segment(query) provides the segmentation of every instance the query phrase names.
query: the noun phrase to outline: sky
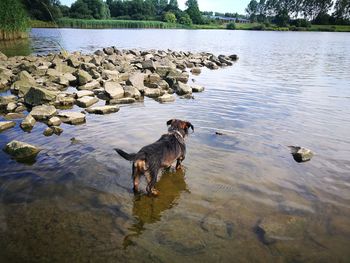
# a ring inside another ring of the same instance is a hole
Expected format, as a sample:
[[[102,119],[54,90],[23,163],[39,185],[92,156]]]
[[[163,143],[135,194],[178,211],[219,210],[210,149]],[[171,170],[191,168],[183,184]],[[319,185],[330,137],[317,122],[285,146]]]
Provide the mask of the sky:
[[[245,9],[250,1],[251,0],[198,0],[199,7],[201,11],[214,11],[224,13],[228,12],[229,13],[234,13],[236,12],[240,14],[245,14]],[[62,4],[70,6],[76,0],[59,0]],[[178,0],[179,5],[180,9],[185,9],[185,4],[186,0]]]

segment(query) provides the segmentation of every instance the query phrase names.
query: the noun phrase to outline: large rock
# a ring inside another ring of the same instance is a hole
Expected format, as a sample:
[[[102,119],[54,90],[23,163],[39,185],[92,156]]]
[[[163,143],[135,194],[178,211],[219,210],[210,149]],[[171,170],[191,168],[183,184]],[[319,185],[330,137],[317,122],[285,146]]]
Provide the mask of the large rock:
[[[61,119],[55,116],[53,117],[52,117],[49,119],[47,124],[50,126],[57,126],[61,125],[62,122]]]
[[[80,107],[86,108],[91,106],[99,101],[99,99],[95,97],[87,96],[83,97],[82,97],[76,100],[76,104]]]
[[[135,73],[130,76],[128,82],[127,80],[127,84],[133,86],[139,90],[141,92],[143,91],[145,87],[144,86],[144,74],[142,73]]]
[[[77,75],[77,79],[79,86],[85,85],[87,83],[91,81],[92,81],[92,76],[87,72],[83,70],[78,70],[76,74]]]
[[[157,98],[156,99],[156,100],[162,103],[168,102],[172,102],[175,101],[175,96],[174,96],[170,94],[165,94]]]
[[[192,92],[192,87],[191,89],[190,85],[185,84],[181,82],[177,82],[175,85],[176,93],[179,95],[191,94]]]
[[[192,85],[191,88],[192,88],[192,92],[203,92],[204,91],[204,87],[197,85]]]
[[[118,81],[119,79],[119,72],[115,70],[104,70],[102,73],[102,78],[106,80],[113,80]]]
[[[78,86],[77,89],[80,90],[92,90],[96,89],[100,87],[100,85],[99,81],[95,80],[92,80],[91,82],[84,84],[86,85]]]
[[[40,149],[32,145],[22,142],[14,140],[9,143],[8,143],[4,149],[4,151],[13,157],[17,159],[24,159],[31,158],[35,158],[40,151]]]
[[[42,106],[38,106],[34,107],[30,113],[36,120],[47,120],[51,117],[57,113],[57,111],[55,107],[50,105],[40,105]]]
[[[87,96],[94,96],[94,92],[89,90],[81,90],[79,91],[78,91],[75,93],[75,97],[78,98],[84,97]]]
[[[60,118],[62,122],[73,125],[84,123],[85,123],[86,119],[85,114],[84,114],[77,112],[62,112],[57,115]]]
[[[160,88],[145,88],[144,92],[144,96],[152,98],[155,98],[161,96],[163,92],[162,91]]]
[[[112,106],[108,105],[110,106],[99,106],[87,108],[86,110],[88,113],[99,114],[105,114],[117,112],[119,111],[119,107],[117,106]]]
[[[150,60],[146,60],[142,62],[142,68],[144,69],[148,69],[153,71],[153,69],[154,71],[156,67],[153,61],[149,59]]]
[[[21,71],[18,75],[17,80],[12,84],[11,89],[15,94],[17,94],[22,97],[27,93],[32,86],[36,86],[37,83],[36,82],[34,78],[26,71]]]
[[[124,97],[124,90],[122,86],[117,82],[111,81],[107,81],[109,82],[105,82],[104,89],[105,87],[105,91],[109,98],[114,99],[116,99]]]
[[[0,132],[4,132],[3,131],[11,128],[15,126],[16,124],[15,122],[11,121],[0,121]]]
[[[35,106],[44,104],[52,101],[55,100],[58,93],[54,91],[48,90],[43,88],[35,87],[31,87],[24,97],[24,102],[29,105],[31,106]]]
[[[26,131],[30,131],[34,126],[36,122],[36,121],[32,116],[31,114],[28,114],[25,118],[20,125],[21,128]]]
[[[136,99],[135,98],[127,97],[126,98],[114,99],[110,100],[109,103],[110,105],[119,104],[130,104],[136,102]]]
[[[138,89],[132,86],[125,86],[124,89],[124,93],[125,97],[129,97],[137,99],[140,99],[141,98],[141,94]]]

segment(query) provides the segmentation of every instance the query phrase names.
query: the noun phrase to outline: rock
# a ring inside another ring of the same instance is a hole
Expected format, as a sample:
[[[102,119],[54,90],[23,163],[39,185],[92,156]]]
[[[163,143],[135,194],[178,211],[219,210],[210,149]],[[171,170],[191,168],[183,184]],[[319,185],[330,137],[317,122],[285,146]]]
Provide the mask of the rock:
[[[56,126],[52,126],[51,129],[53,130],[54,134],[58,135],[58,136],[63,133],[63,129],[60,127]]]
[[[310,150],[309,149],[297,146],[287,146],[290,148],[291,152],[292,155],[295,161],[300,163],[301,162],[306,162],[311,160],[311,159],[314,155],[314,153]]]
[[[112,47],[106,47],[108,48],[103,48],[104,53],[106,53],[108,55],[113,55],[114,51],[114,48]]]
[[[148,69],[153,71],[154,69],[155,71],[155,65],[153,61],[149,59],[150,60],[146,60],[142,62],[142,68],[144,69]]]
[[[110,100],[109,103],[109,104],[113,105],[114,104],[130,104],[136,102],[136,99],[135,98],[125,97],[127,98],[114,99]]]
[[[104,86],[106,94],[107,94],[109,98],[114,99],[116,99],[124,97],[124,90],[121,85],[117,82],[111,81],[107,81],[109,82],[105,82]]]
[[[10,113],[6,114],[4,118],[7,120],[21,119],[24,118],[25,115],[22,113]]]
[[[70,107],[74,105],[75,101],[76,100],[72,97],[66,94],[59,94],[56,98],[56,102],[55,100],[54,105],[57,107],[62,107],[60,106],[66,107]]]
[[[192,87],[191,85],[192,91],[193,92],[203,92],[205,88],[201,86],[197,85],[193,85]]]
[[[91,81],[91,82],[84,84],[86,85],[78,86],[77,89],[80,90],[88,90],[92,91],[91,90],[99,88],[101,86],[99,82],[100,81],[94,80]]]
[[[20,125],[21,128],[26,131],[30,131],[34,126],[36,122],[36,121],[32,116],[31,114],[28,114],[25,118]]]
[[[17,81],[12,84],[11,89],[14,93],[19,95],[20,96],[24,96],[29,90],[32,86],[36,86],[37,84],[34,78],[26,71],[21,71],[18,75],[17,79],[19,79]]]
[[[139,99],[141,98],[141,94],[138,89],[132,86],[125,86],[124,89],[124,96],[129,97],[136,98],[134,99]]]
[[[54,132],[52,131],[54,130],[49,127],[48,127],[44,130],[43,135],[48,136],[54,135],[53,134]]]
[[[0,53],[0,61],[4,61],[8,59],[6,55],[1,52]]]
[[[51,117],[48,121],[48,125],[51,126],[58,126],[62,123],[61,119],[55,116],[56,117]]]
[[[81,63],[76,56],[72,55],[73,56],[68,57],[67,62],[68,66],[72,67],[77,68],[79,67]]]
[[[145,87],[144,86],[144,74],[142,73],[134,73],[128,78],[130,79],[126,81],[127,85],[129,85],[133,86],[139,90],[141,92],[143,91]]]
[[[11,121],[0,121],[0,132],[2,132],[15,126],[16,124],[15,122]]]
[[[12,112],[13,111],[16,109],[17,105],[15,102],[11,102],[7,105],[6,109],[8,112]]]
[[[175,85],[176,93],[179,95],[191,94],[192,92],[192,88],[188,85],[181,82],[177,82]]]
[[[239,57],[235,54],[231,55],[228,57],[233,61],[235,61],[239,59]]]
[[[201,68],[197,67],[193,68],[192,67],[191,72],[192,74],[197,75],[201,74]]]
[[[31,106],[35,106],[44,104],[52,101],[55,100],[58,93],[57,92],[48,90],[43,88],[35,87],[31,87],[24,97],[24,102],[29,105]]]
[[[62,112],[57,115],[60,118],[62,122],[73,125],[84,123],[85,123],[86,119],[85,114],[84,114],[77,112]]]
[[[99,101],[99,99],[95,97],[87,96],[83,97],[82,97],[76,100],[76,104],[80,107],[86,108],[91,106]]]
[[[42,106],[38,106],[34,107],[30,113],[30,115],[37,120],[47,120],[51,117],[57,113],[57,111],[55,107],[50,105],[51,106],[45,105],[40,105]]]
[[[162,92],[163,91],[159,88],[145,88],[144,92],[144,96],[152,98],[155,98],[161,96]]]
[[[40,151],[41,150],[32,145],[22,142],[14,140],[9,143],[6,146],[4,150],[7,153],[13,157],[17,159],[24,159],[31,158],[35,158]]]
[[[77,79],[73,74],[69,73],[66,73],[62,75],[55,79],[53,82],[64,86],[66,87],[73,83],[75,83]]]
[[[87,72],[83,70],[78,70],[76,74],[77,74],[77,79],[79,86],[85,85],[87,83],[91,81],[92,81],[92,76]]]
[[[105,114],[117,112],[119,111],[119,107],[117,106],[98,106],[96,107],[91,107],[86,109],[86,110],[88,113],[99,114]]]
[[[175,97],[173,95],[169,94],[165,94],[161,96],[156,99],[158,101],[162,103],[168,102],[172,102],[175,101]]]
[[[17,99],[17,97],[13,95],[9,95],[5,96],[0,96],[0,110],[5,110],[7,107],[9,103],[15,103]]]
[[[102,73],[102,78],[106,80],[111,80],[118,81],[119,79],[119,71],[113,70],[104,70]]]
[[[215,70],[219,68],[217,64],[213,62],[209,61],[205,64],[206,67],[210,69]]]
[[[106,54],[101,50],[97,50],[93,53],[96,55],[99,56],[103,56]]]
[[[153,73],[149,75],[147,79],[147,82],[152,83],[158,83],[161,79],[161,78],[157,73]]]
[[[94,92],[89,90],[80,90],[82,91],[78,91],[75,93],[75,97],[78,98],[84,97],[87,96],[94,96]]]
[[[171,71],[172,73],[170,74],[173,74],[179,72],[176,68],[168,66],[157,66],[156,71],[156,72],[159,76],[163,78],[167,76]]]

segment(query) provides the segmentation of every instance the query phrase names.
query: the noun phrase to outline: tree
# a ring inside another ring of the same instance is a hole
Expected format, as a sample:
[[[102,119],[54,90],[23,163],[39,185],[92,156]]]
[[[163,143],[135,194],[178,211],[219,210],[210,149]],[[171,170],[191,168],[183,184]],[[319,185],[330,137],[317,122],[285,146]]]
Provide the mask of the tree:
[[[329,10],[330,10],[333,4],[332,0],[304,0],[303,3],[302,8],[304,16],[312,20],[313,20],[320,14],[327,14]]]
[[[195,24],[199,24],[203,23],[203,21],[201,13],[199,9],[197,0],[187,0],[185,4],[186,4],[187,8],[185,11],[190,17],[193,23]]]
[[[173,9],[178,9],[179,8],[178,5],[178,1],[176,0],[170,0],[168,5]]]
[[[22,0],[23,3],[30,17],[34,19],[46,21],[51,21],[59,18],[63,16],[62,15],[60,8],[60,1],[56,0]]]
[[[340,20],[349,19],[350,17],[350,0],[337,0],[335,3],[333,16],[337,19]]]
[[[24,32],[27,30],[28,26],[28,17],[21,2],[18,0],[1,0],[0,3],[0,40],[7,39],[7,37],[6,36],[2,36],[3,32],[9,32],[13,33]]]
[[[245,10],[249,17],[251,22],[255,22],[256,20],[256,16],[258,11],[258,7],[259,5],[257,1],[255,0],[251,0],[248,5],[246,9]]]
[[[179,23],[184,25],[191,26],[193,22],[192,21],[192,20],[189,15],[185,12],[183,12],[180,17],[179,22]]]
[[[76,2],[72,4],[70,11],[71,17],[75,18],[100,19],[106,19],[110,17],[110,13],[108,5],[101,0],[77,0]]]
[[[175,14],[174,14],[171,12],[166,12],[164,15],[164,21],[168,23],[176,23],[177,20]]]

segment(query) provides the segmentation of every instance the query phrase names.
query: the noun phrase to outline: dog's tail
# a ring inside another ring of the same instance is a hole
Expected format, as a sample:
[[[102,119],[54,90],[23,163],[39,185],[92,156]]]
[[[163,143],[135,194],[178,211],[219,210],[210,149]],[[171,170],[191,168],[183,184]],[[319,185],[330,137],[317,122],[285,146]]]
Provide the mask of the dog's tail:
[[[117,148],[113,149],[121,156],[125,159],[129,161],[133,161],[135,158],[136,157],[136,153],[130,154],[129,154],[122,150]]]

